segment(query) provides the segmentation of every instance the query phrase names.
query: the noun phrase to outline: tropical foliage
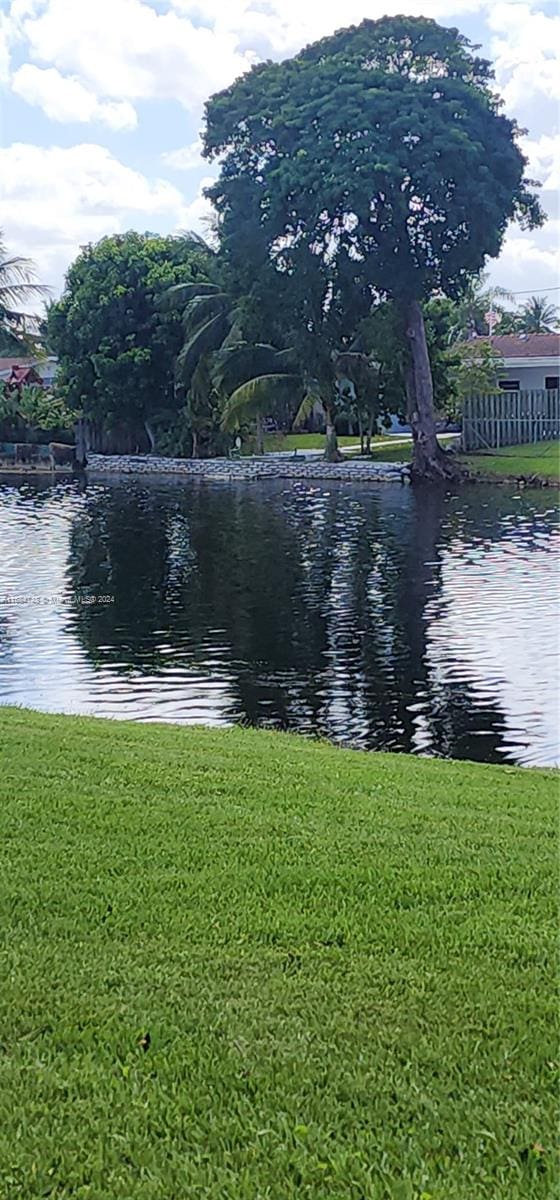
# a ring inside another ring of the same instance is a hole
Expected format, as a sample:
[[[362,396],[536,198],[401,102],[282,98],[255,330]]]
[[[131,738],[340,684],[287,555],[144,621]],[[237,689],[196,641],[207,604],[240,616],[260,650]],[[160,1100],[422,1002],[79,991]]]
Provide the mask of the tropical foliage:
[[[48,295],[48,289],[37,281],[34,265],[30,259],[9,254],[0,231],[0,355],[23,354],[36,344],[38,319],[33,312],[33,306]]]
[[[327,414],[333,395],[332,351],[342,353],[352,339],[357,324],[378,297],[391,298],[400,314],[405,341],[408,406],[415,434],[415,468],[419,475],[442,475],[447,468],[435,438],[433,386],[422,307],[437,290],[457,298],[488,257],[498,254],[508,221],[518,219],[525,228],[541,223],[541,210],[524,177],[525,161],[517,143],[517,126],[500,112],[489,63],[477,57],[467,39],[424,18],[384,18],[367,22],[315,44],[290,61],[260,65],[208,103],[204,152],[221,160],[220,177],[208,191],[218,211],[220,244],[238,286],[248,294],[274,297],[274,305],[292,316],[289,342],[299,350],[305,369],[318,380]],[[499,160],[499,172],[488,165]]]
[[[453,380],[454,390],[460,402],[464,397],[480,393],[491,393],[497,391],[499,376],[503,369],[503,362],[500,356],[494,349],[490,342],[483,339],[473,339],[456,348],[455,353],[455,366],[453,372]]]
[[[213,249],[193,234],[165,238],[128,232],[85,248],[70,269],[62,298],[48,313],[45,337],[60,360],[59,391],[66,406],[112,428],[141,431],[146,446],[196,455],[226,452],[234,430],[252,426],[260,449],[265,418],[279,415],[286,426],[323,412],[329,457],[337,457],[336,424],[343,418],[359,428],[364,449],[389,411],[408,416],[414,432],[414,472],[419,476],[437,478],[453,473],[453,465],[437,444],[436,413],[453,413],[472,366],[454,349],[473,335],[487,333],[487,312],[498,311],[502,330],[551,328],[555,309],[533,297],[518,314],[507,307],[513,298],[488,284],[483,265],[499,252],[508,222],[516,220],[527,229],[544,220],[526,173],[515,122],[505,117],[493,89],[493,68],[460,33],[425,18],[382,17],[327,37],[286,62],[260,64],[206,104],[204,154],[219,163],[219,176],[207,192],[214,205]]]
[[[529,333],[549,333],[557,330],[559,325],[558,308],[543,297],[533,296],[522,306],[518,319],[518,328],[520,332]]]
[[[5,440],[43,440],[40,435],[47,432],[66,432],[72,429],[74,416],[66,406],[62,398],[48,390],[38,386],[24,386],[19,389],[0,389],[0,429]]]
[[[132,233],[110,237],[84,248],[68,272],[63,298],[48,311],[48,342],[59,359],[58,390],[71,410],[102,422],[111,429],[122,425],[139,430],[153,444],[152,423],[163,413],[167,419],[176,413],[181,401],[176,389],[175,362],[182,346],[182,323],[179,311],[161,311],[159,297],[173,285],[207,280],[211,264],[211,253],[203,241],[193,234],[171,237]]]

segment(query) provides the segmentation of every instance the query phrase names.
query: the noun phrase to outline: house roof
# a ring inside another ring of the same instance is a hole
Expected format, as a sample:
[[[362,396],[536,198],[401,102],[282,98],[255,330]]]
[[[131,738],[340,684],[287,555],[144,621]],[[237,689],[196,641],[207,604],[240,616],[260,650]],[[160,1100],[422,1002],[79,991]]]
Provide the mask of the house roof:
[[[29,368],[34,366],[35,360],[29,357],[23,357],[11,356],[9,357],[0,357],[0,372],[11,372],[13,367],[18,367]]]
[[[560,332],[522,335],[514,334],[492,336],[491,343],[493,348],[503,359],[524,358],[560,358]],[[476,340],[488,341],[488,338],[480,338]]]
[[[4,379],[12,374],[13,369],[20,370],[34,370],[39,377],[52,376],[57,366],[57,359],[53,356],[48,356],[43,358],[33,357],[4,356],[0,358],[0,377]]]
[[[33,365],[14,365],[9,377],[9,381],[19,384],[28,381],[37,382],[40,378],[40,377]]]

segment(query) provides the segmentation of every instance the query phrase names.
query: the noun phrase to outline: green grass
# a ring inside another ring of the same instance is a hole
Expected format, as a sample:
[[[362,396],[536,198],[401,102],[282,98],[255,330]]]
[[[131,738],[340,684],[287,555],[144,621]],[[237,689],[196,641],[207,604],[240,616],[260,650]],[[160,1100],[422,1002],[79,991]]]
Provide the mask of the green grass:
[[[220,731],[144,726],[1,710],[2,984],[0,991],[0,1197],[4,1200],[309,1200],[549,1200],[557,1178],[552,1151],[556,1110],[554,967],[556,896],[556,773],[352,752],[279,734],[240,729]]]
[[[458,456],[456,461],[475,475],[505,479],[532,478],[560,481],[560,442],[543,443],[505,447],[493,453],[489,452]],[[408,462],[411,458],[411,445],[390,445],[384,440],[375,444],[373,448],[374,456],[384,461],[393,462]],[[444,445],[452,439],[440,435],[439,442]]]
[[[392,438],[383,437],[373,443],[372,450],[374,456],[382,461],[391,462],[410,462],[412,455],[412,441],[395,445]],[[456,441],[455,435],[450,435],[444,434],[439,436],[439,443],[444,446]]]
[[[460,461],[474,473],[492,476],[518,478],[523,477],[527,479],[534,477],[541,479],[560,481],[560,441],[504,447],[498,451],[461,456]]]
[[[289,434],[277,433],[265,436],[265,452],[319,449],[324,449],[325,443],[325,433]],[[340,445],[359,446],[360,441],[359,436],[343,436],[338,439]]]

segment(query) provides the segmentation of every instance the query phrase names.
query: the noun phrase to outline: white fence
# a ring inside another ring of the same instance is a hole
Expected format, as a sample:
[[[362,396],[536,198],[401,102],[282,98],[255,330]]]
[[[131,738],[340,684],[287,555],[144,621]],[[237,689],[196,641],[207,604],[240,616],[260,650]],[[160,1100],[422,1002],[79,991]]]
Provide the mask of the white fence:
[[[503,446],[532,443],[560,439],[560,392],[556,390],[534,390],[526,391],[504,392],[468,397],[464,400],[462,442],[464,450],[498,449]]]

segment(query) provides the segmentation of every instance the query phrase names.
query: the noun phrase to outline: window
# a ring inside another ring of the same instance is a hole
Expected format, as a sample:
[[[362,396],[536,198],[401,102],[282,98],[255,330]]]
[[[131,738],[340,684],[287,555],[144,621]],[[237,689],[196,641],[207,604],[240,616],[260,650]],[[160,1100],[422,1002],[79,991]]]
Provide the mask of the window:
[[[546,376],[545,379],[545,390],[559,390],[559,376]]]
[[[520,391],[520,384],[519,380],[504,379],[499,381],[499,388],[504,391]]]

